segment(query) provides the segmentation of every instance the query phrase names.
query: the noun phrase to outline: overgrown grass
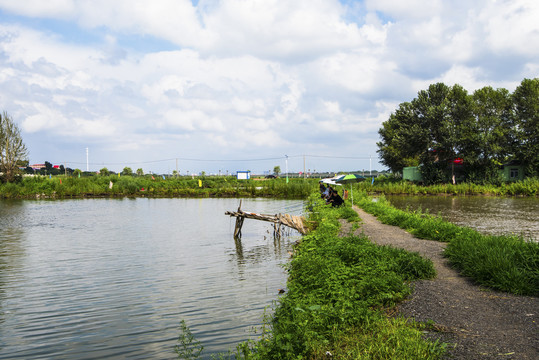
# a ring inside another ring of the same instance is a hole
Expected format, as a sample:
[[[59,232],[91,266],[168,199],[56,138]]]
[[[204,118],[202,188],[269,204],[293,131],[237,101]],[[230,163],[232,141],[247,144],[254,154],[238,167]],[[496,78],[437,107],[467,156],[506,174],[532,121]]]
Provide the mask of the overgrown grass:
[[[206,177],[168,177],[164,179],[159,176],[101,176],[96,175],[88,177],[57,176],[50,178],[45,176],[25,177],[18,183],[0,183],[0,198],[22,198],[43,197],[59,198],[74,197],[109,196],[185,197],[259,197],[292,198],[296,199],[307,198],[317,185],[319,179],[312,178],[306,179],[290,178],[287,184],[285,179],[239,180],[232,176]],[[510,196],[539,196],[539,178],[528,178],[522,181],[507,183],[500,186],[465,183],[455,185],[449,184],[422,186],[409,182],[385,177],[375,178],[374,185],[369,180],[352,185],[355,191],[371,193],[424,195],[487,195]],[[203,181],[200,187],[199,180]]]
[[[337,236],[339,229],[338,218],[358,216],[349,208],[331,208],[312,196],[313,210],[310,221],[315,221],[320,225],[313,232],[305,236],[295,250],[295,254],[288,267],[289,274],[288,291],[281,299],[260,340],[249,344],[249,350],[241,356],[250,359],[325,359],[330,356],[341,359],[439,359],[443,351],[443,346],[423,340],[417,325],[402,319],[387,318],[383,309],[392,306],[406,297],[411,291],[408,282],[420,278],[431,278],[436,275],[431,261],[423,259],[417,254],[398,249],[373,244],[365,237],[350,236],[342,238]]]
[[[458,269],[462,274],[471,278],[479,284],[498,290],[523,295],[539,296],[539,243],[526,240],[520,237],[512,235],[500,236],[484,235],[472,229],[458,226],[434,216],[417,211],[413,212],[402,211],[393,207],[382,197],[375,201],[365,196],[356,203],[366,211],[378,217],[381,222],[403,228],[420,238],[449,242],[444,254],[448,257],[451,265]]]
[[[520,181],[505,183],[499,186],[493,185],[483,185],[471,183],[447,184],[443,184],[424,186],[403,180],[396,180],[384,177],[375,178],[373,185],[369,180],[352,185],[356,191],[365,191],[369,193],[398,194],[423,195],[437,195],[441,194],[450,195],[485,195],[508,196],[539,196],[539,178],[527,178]]]
[[[266,197],[296,199],[306,198],[318,184],[316,179],[291,179],[287,184],[285,179],[270,179],[262,181],[252,180],[238,180],[234,177],[199,177],[194,179],[186,177],[174,177],[164,178],[157,176],[120,176],[97,176],[83,177],[58,176],[50,178],[45,176],[25,177],[20,182],[0,184],[0,198],[26,198],[45,197],[49,198],[137,196],[152,197]]]

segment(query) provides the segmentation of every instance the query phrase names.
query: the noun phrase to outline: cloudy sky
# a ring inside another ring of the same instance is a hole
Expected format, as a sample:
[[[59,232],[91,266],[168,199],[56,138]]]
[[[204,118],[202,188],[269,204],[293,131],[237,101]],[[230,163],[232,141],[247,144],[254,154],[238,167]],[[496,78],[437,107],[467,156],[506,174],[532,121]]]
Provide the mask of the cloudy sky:
[[[5,111],[18,123],[29,151],[31,163],[51,162],[85,170],[87,165],[86,147],[89,151],[89,169],[121,171],[125,167],[168,174],[177,168],[182,173],[250,170],[259,173],[273,169],[278,164],[284,172],[287,162],[290,171],[302,171],[305,163],[306,171],[380,169],[376,153],[379,127],[401,102],[409,101],[434,82],[463,85],[470,92],[483,86],[504,87],[511,91],[524,79],[539,76],[539,2],[535,0],[363,0],[80,0],[0,0],[0,111]]]

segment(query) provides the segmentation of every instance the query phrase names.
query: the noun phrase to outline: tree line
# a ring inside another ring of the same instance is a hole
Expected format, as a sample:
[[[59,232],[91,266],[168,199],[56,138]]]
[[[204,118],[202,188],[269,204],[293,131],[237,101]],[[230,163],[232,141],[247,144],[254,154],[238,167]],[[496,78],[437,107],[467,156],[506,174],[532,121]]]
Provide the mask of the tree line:
[[[455,170],[455,162],[457,162],[462,180],[478,183],[499,183],[501,179],[499,173],[499,166],[510,162],[523,164],[526,177],[539,177],[539,78],[523,80],[513,93],[503,88],[494,89],[489,86],[477,90],[470,94],[461,86],[457,84],[451,87],[441,83],[432,84],[425,90],[420,91],[412,101],[401,103],[379,130],[381,140],[377,144],[382,163],[395,173],[400,172],[406,166],[419,166],[424,181],[428,184],[447,182]]]

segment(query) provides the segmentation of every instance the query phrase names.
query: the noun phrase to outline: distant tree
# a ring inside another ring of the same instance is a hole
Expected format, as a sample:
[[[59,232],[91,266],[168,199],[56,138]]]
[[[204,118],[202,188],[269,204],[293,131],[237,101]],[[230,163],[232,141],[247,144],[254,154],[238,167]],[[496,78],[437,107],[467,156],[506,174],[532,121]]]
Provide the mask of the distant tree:
[[[275,166],[273,170],[273,171],[275,175],[279,175],[281,173],[281,169],[280,166]]]
[[[100,168],[99,174],[102,176],[106,176],[110,175],[110,171],[105,167],[101,169]]]
[[[54,175],[59,175],[60,173],[60,169],[55,167],[54,166],[53,164],[47,161],[45,161],[45,174]],[[63,167],[64,166],[60,167],[63,168]]]
[[[133,172],[131,168],[129,167],[124,167],[124,168],[121,173],[121,175],[125,175],[129,176],[133,175]]]
[[[45,161],[45,170],[47,174],[50,174],[52,171],[53,166],[51,162]]]
[[[8,182],[13,181],[20,172],[18,162],[27,160],[28,152],[21,135],[18,127],[7,113],[3,112],[0,116],[0,170],[3,174],[3,179]]]
[[[144,174],[144,172],[142,168],[140,168],[136,170],[136,174],[139,176],[145,175]]]
[[[179,174],[177,170],[173,170],[172,174],[174,175],[172,176],[178,176]]]
[[[82,172],[80,169],[76,169],[73,171],[73,175],[79,177],[80,177],[80,176]]]

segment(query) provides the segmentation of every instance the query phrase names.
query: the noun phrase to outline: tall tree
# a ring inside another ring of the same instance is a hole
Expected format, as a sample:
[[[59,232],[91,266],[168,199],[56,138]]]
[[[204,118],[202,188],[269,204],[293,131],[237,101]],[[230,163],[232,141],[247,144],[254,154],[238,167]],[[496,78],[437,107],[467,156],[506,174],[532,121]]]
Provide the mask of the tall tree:
[[[524,79],[521,83],[515,90],[513,94],[514,118],[514,124],[516,145],[515,152],[515,159],[522,161],[525,167],[525,171],[528,176],[539,176],[539,77],[532,79]]]
[[[19,129],[10,116],[4,111],[0,116],[0,172],[3,172],[3,180],[10,182],[14,180],[19,172],[18,162],[27,160],[28,154],[27,148],[23,142]]]
[[[509,138],[509,134],[511,130],[511,109],[512,103],[509,91],[503,88],[494,90],[492,87],[485,87],[475,91],[472,96],[474,120],[461,130],[462,137],[461,141],[463,157],[466,161],[468,174],[471,180],[486,179],[492,180],[498,176],[498,166],[502,164],[510,153]]]
[[[400,103],[399,107],[382,126],[378,132],[382,140],[377,143],[379,150],[376,151],[380,154],[382,164],[387,166],[394,172],[400,172],[404,166],[417,166],[420,162],[419,158],[428,148],[428,134],[415,115],[415,110],[410,102]]]
[[[457,123],[455,118],[453,118],[453,113],[457,113],[457,109],[463,95],[460,87],[453,89],[442,83],[437,83],[429,86],[428,90],[423,90],[418,93],[418,97],[412,101],[417,124],[423,129],[426,137],[425,142],[426,146],[421,149],[420,160],[422,166],[420,170],[424,181],[429,184],[447,181],[451,175],[451,169],[448,163],[456,157],[456,137]]]

